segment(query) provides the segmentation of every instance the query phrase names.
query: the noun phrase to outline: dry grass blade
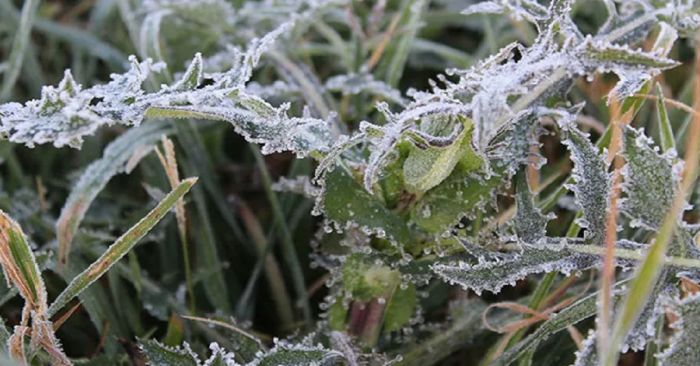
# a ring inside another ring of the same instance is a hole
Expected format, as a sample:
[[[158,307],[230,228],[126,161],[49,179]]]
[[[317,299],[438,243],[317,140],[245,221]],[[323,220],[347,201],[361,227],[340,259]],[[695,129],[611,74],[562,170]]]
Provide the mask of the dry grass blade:
[[[181,197],[177,202],[175,206],[175,211],[178,229],[182,246],[184,267],[186,284],[190,300],[190,311],[194,313],[195,307],[195,303],[194,290],[191,271],[189,248],[189,241],[187,235],[187,225],[184,199]],[[178,167],[174,146],[171,140],[164,135],[161,139],[164,152],[157,148],[155,150],[158,157],[166,173],[167,177],[172,189],[175,189],[181,181],[179,176]]]
[[[623,165],[622,158],[618,155],[622,145],[622,130],[630,121],[633,116],[633,108],[620,115],[620,105],[614,99],[611,103],[612,116],[611,121],[613,130],[607,158],[608,162],[613,164],[614,168],[612,180],[613,184],[610,194],[610,208],[607,214],[605,233],[605,252],[600,280],[599,305],[598,330],[598,349],[601,354],[608,352],[609,339],[611,335],[612,301],[612,292],[615,279],[615,244],[617,240],[617,229],[618,201],[620,197],[622,178],[621,170]]]
[[[136,244],[143,237],[174,207],[179,199],[190,190],[190,189],[196,182],[198,178],[189,178],[184,180],[174,189],[160,201],[158,205],[110,246],[103,255],[94,262],[84,271],[74,278],[64,291],[58,296],[48,309],[48,315],[53,316],[69,302],[98,279],[111,268],[114,264],[131,250]]]

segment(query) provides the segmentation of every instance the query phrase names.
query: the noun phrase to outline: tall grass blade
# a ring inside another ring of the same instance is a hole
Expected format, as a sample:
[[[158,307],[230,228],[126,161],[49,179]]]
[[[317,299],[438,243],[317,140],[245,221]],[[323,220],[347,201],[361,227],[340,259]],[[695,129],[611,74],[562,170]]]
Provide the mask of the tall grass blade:
[[[112,244],[103,255],[94,262],[84,271],[74,278],[63,291],[55,300],[48,309],[49,316],[53,316],[70,301],[98,279],[120,259],[130,251],[137,243],[142,238],[173,208],[181,197],[189,191],[192,186],[196,183],[197,178],[189,178],[184,180],[174,189],[160,201],[158,205]]]
[[[170,129],[167,123],[160,121],[155,121],[130,130],[113,141],[105,148],[102,158],[90,164],[86,169],[77,183],[73,188],[66,202],[56,223],[56,230],[59,244],[58,261],[60,267],[64,266],[68,260],[72,241],[83,219],[91,204],[113,176],[126,170],[128,162],[134,165],[135,161],[131,159],[135,151],[152,148],[162,135],[170,133]]]
[[[27,48],[29,44],[31,31],[41,0],[26,0],[23,5],[18,29],[13,41],[12,49],[8,58],[8,69],[3,75],[3,82],[0,91],[0,100],[7,100],[11,94],[16,81],[20,74]]]

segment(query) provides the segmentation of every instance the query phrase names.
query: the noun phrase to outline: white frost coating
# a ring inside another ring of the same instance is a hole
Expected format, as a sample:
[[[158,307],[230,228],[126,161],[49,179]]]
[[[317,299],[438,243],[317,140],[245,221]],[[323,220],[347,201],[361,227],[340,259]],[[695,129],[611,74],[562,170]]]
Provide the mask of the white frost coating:
[[[675,150],[662,155],[654,145],[651,139],[644,135],[642,131],[626,126],[623,137],[623,153],[627,163],[623,168],[624,183],[622,188],[627,197],[621,201],[621,211],[631,219],[631,227],[642,227],[649,230],[657,230],[661,224],[671,206],[680,182],[680,171],[675,167],[680,164],[675,161]]]
[[[591,329],[581,345],[581,349],[576,351],[575,355],[576,357],[575,363],[571,366],[594,366],[598,365],[596,347],[596,333],[595,329]]]
[[[362,73],[364,74],[353,74],[337,75],[328,79],[325,84],[325,88],[332,91],[339,91],[346,95],[353,95],[366,92],[379,96],[403,106],[407,102],[402,96],[400,91],[392,87],[385,82],[374,79],[372,74]]]
[[[659,361],[661,366],[690,365],[696,364],[700,358],[700,349],[698,346],[700,331],[700,294],[695,294],[689,296],[682,300],[676,299],[672,300],[668,299],[665,301],[669,309],[678,316],[677,320],[671,324],[671,328],[676,331],[670,341],[670,346],[662,352],[656,355]]]
[[[0,132],[13,142],[23,143],[29,146],[51,142],[57,147],[68,145],[79,148],[84,136],[92,134],[101,126],[114,124],[139,125],[145,117],[166,118],[204,118],[229,121],[236,131],[250,141],[263,144],[262,150],[265,154],[282,151],[291,151],[303,156],[312,151],[326,151],[331,143],[329,125],[327,121],[304,116],[300,117],[287,116],[287,104],[276,108],[255,95],[245,93],[245,87],[263,52],[272,46],[275,40],[291,28],[295,21],[290,21],[260,39],[252,39],[247,52],[239,52],[234,67],[223,73],[211,75],[211,85],[202,86],[202,75],[203,61],[198,53],[180,80],[171,86],[163,86],[158,92],[148,93],[142,88],[142,84],[150,74],[161,69],[163,64],[154,64],[149,60],[140,63],[132,56],[130,70],[123,74],[114,74],[110,83],[86,89],[75,83],[69,71],[57,88],[45,86],[41,99],[28,102],[24,105],[13,103],[0,105]]]
[[[524,244],[522,246],[522,253],[511,258],[503,260],[488,262],[484,262],[474,265],[462,261],[446,264],[441,263],[431,266],[432,270],[450,284],[458,284],[465,289],[470,289],[480,295],[483,289],[497,294],[506,285],[515,285],[516,281],[524,278],[532,274],[558,271],[568,275],[572,272],[588,268],[599,261],[591,256],[578,254],[568,249],[566,243],[559,245],[555,243],[547,245],[547,248]],[[556,241],[566,241],[565,237]]]
[[[607,171],[607,164],[594,145],[589,141],[588,136],[569,123],[561,127],[567,132],[567,137],[563,142],[571,152],[571,159],[574,164],[572,173],[575,183],[567,186],[575,195],[578,204],[583,210],[583,217],[577,222],[580,226],[587,229],[585,237],[593,243],[603,243],[606,217],[608,211],[611,186],[611,178]]]
[[[517,21],[524,19],[532,23],[536,24],[546,19],[549,14],[547,8],[533,0],[496,0],[492,1],[486,1],[472,5],[460,12],[465,15],[480,14],[498,14],[503,13],[507,14],[513,19]]]
[[[211,352],[211,356],[201,366],[223,365],[230,366],[242,366],[235,361],[235,357],[232,352],[228,352],[222,348],[215,341],[208,346]]]
[[[290,178],[282,177],[272,185],[272,189],[279,192],[289,192],[303,195],[304,197],[311,198],[317,198],[321,193],[321,189],[313,184],[312,184],[308,176],[298,176],[294,178]]]

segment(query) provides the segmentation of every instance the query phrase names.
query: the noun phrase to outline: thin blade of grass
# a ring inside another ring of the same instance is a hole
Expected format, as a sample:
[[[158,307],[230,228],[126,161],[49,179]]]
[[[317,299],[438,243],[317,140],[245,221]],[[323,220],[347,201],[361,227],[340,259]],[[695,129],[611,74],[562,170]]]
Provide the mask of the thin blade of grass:
[[[660,134],[660,143],[663,151],[665,152],[671,149],[675,149],[675,139],[673,131],[666,107],[666,104],[662,88],[661,86],[657,84],[656,93],[657,95],[656,108]]]
[[[413,43],[418,31],[423,12],[427,6],[427,0],[407,0],[402,11],[402,19],[399,23],[399,27],[403,28],[404,32],[394,46],[385,52],[388,61],[386,71],[386,80],[389,85],[396,87],[400,80]]]
[[[47,315],[52,316],[86,288],[97,280],[119,260],[131,250],[141,238],[145,236],[176,204],[179,199],[190,190],[190,189],[196,182],[198,178],[189,178],[184,180],[174,189],[160,201],[161,202],[142,219],[112,244],[100,258],[94,262],[84,271],[74,278],[71,282],[49,307]]]
[[[29,43],[30,34],[39,5],[41,0],[26,0],[22,8],[19,25],[13,42],[11,51],[8,57],[8,67],[3,76],[3,83],[0,92],[0,100],[6,100],[10,95],[20,73],[23,64],[23,60]]]
[[[195,300],[191,272],[189,248],[189,243],[187,233],[187,226],[184,199],[180,198],[177,203],[175,209],[177,224],[182,246],[184,267],[186,284],[190,300],[190,312],[195,313]],[[160,139],[165,153],[162,153],[156,148],[157,155],[166,173],[167,177],[172,189],[174,189],[180,182],[178,167],[174,146],[171,140],[164,136]]]
[[[277,227],[281,234],[283,249],[285,254],[283,257],[287,263],[292,275],[292,281],[297,297],[298,304],[302,310],[305,322],[310,325],[312,320],[311,309],[307,293],[303,270],[294,243],[291,232],[285,220],[285,216],[283,212],[276,194],[272,188],[272,181],[261,153],[256,145],[251,144],[250,147],[261,175],[265,190],[266,195],[272,207],[273,213]]]
[[[153,146],[163,134],[167,134],[170,130],[166,122],[154,121],[130,130],[116,139],[108,145],[104,151],[102,158],[90,164],[86,169],[78,182],[72,190],[66,202],[56,223],[56,231],[59,244],[58,257],[59,268],[64,267],[68,260],[72,241],[90,205],[112,177],[124,170],[134,151],[140,148],[147,148]]]

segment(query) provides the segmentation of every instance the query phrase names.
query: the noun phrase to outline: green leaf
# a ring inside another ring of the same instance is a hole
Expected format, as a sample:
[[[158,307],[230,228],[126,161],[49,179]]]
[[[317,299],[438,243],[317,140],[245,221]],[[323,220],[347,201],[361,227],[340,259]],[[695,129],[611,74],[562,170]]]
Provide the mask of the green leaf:
[[[309,365],[330,366],[334,365],[336,361],[344,359],[343,354],[333,350],[329,350],[319,346],[311,346],[290,344],[279,340],[275,345],[276,346],[249,365],[252,366],[305,366]]]
[[[546,226],[549,217],[543,215],[534,203],[533,194],[530,190],[527,180],[527,176],[524,171],[516,176],[516,192],[515,201],[517,210],[514,221],[515,231],[519,239],[526,243],[535,243],[540,239],[545,236]]]
[[[471,144],[473,129],[472,121],[465,117],[459,116],[458,117],[464,127],[459,135],[451,144],[446,147],[434,147],[430,146],[424,147],[412,146],[408,156],[404,162],[403,169],[406,186],[410,192],[420,194],[436,186],[446,179],[452,172],[456,165],[461,161],[468,166],[480,166],[480,159],[472,149]]]
[[[170,211],[181,197],[189,191],[192,186],[197,182],[197,178],[189,178],[184,180],[159,202],[157,206],[119,238],[93,263],[88,268],[73,279],[63,291],[58,296],[48,309],[49,316],[53,316],[69,302],[86,288],[97,280],[119,260],[131,250],[138,242],[142,238]]]
[[[636,227],[641,227],[651,230],[657,230],[671,206],[680,181],[680,169],[674,164],[672,156],[659,154],[653,143],[642,131],[629,127],[625,127],[623,133],[623,153],[627,163],[623,169],[624,181],[623,190],[627,196],[622,203],[622,212],[632,219],[631,226]]]
[[[377,264],[370,258],[358,253],[349,255],[343,264],[342,270],[343,278],[343,285],[347,291],[351,293],[354,299],[361,301],[369,301],[375,298],[387,296],[397,287],[400,281],[400,273],[382,264]]]
[[[321,207],[327,218],[334,221],[342,226],[352,224],[378,232],[400,243],[410,243],[410,233],[404,221],[390,210],[375,196],[370,194],[344,169],[338,166],[326,174],[324,182],[324,188],[320,200],[317,204]]]
[[[563,142],[571,152],[571,159],[574,164],[572,175],[575,183],[566,186],[572,190],[578,203],[583,210],[583,217],[577,221],[579,226],[586,229],[585,238],[591,242],[597,244],[602,243],[605,233],[606,218],[609,202],[609,195],[611,188],[611,180],[607,172],[608,165],[600,154],[598,149],[590,141],[587,136],[571,123],[562,127],[566,134],[566,138]]]
[[[475,173],[470,169],[465,169],[458,165],[447,179],[437,186],[427,192],[411,211],[411,221],[429,233],[440,234],[448,230],[463,217],[472,217],[476,210],[483,208],[494,195],[494,190],[503,183],[502,176],[496,174],[486,177]]]
[[[383,330],[389,332],[399,330],[408,323],[411,317],[414,314],[417,301],[417,296],[415,286],[410,282],[405,289],[398,285],[388,304],[385,313]]]
[[[515,285],[515,282],[532,274],[545,272],[560,271],[566,274],[592,266],[597,261],[595,257],[579,254],[569,249],[567,245],[576,245],[575,243],[563,244],[564,238],[552,239],[552,244],[545,248],[523,244],[522,252],[506,259],[482,262],[474,265],[461,261],[454,263],[439,263],[432,266],[433,270],[446,281],[452,284],[458,284],[465,289],[470,289],[480,294],[484,289],[494,293],[498,293],[502,287],[509,285]],[[556,250],[548,248],[558,247]]]
[[[140,340],[139,343],[140,348],[146,357],[149,366],[199,366],[199,362],[197,356],[189,347],[190,346],[185,343],[183,348],[166,346],[155,340]]]

